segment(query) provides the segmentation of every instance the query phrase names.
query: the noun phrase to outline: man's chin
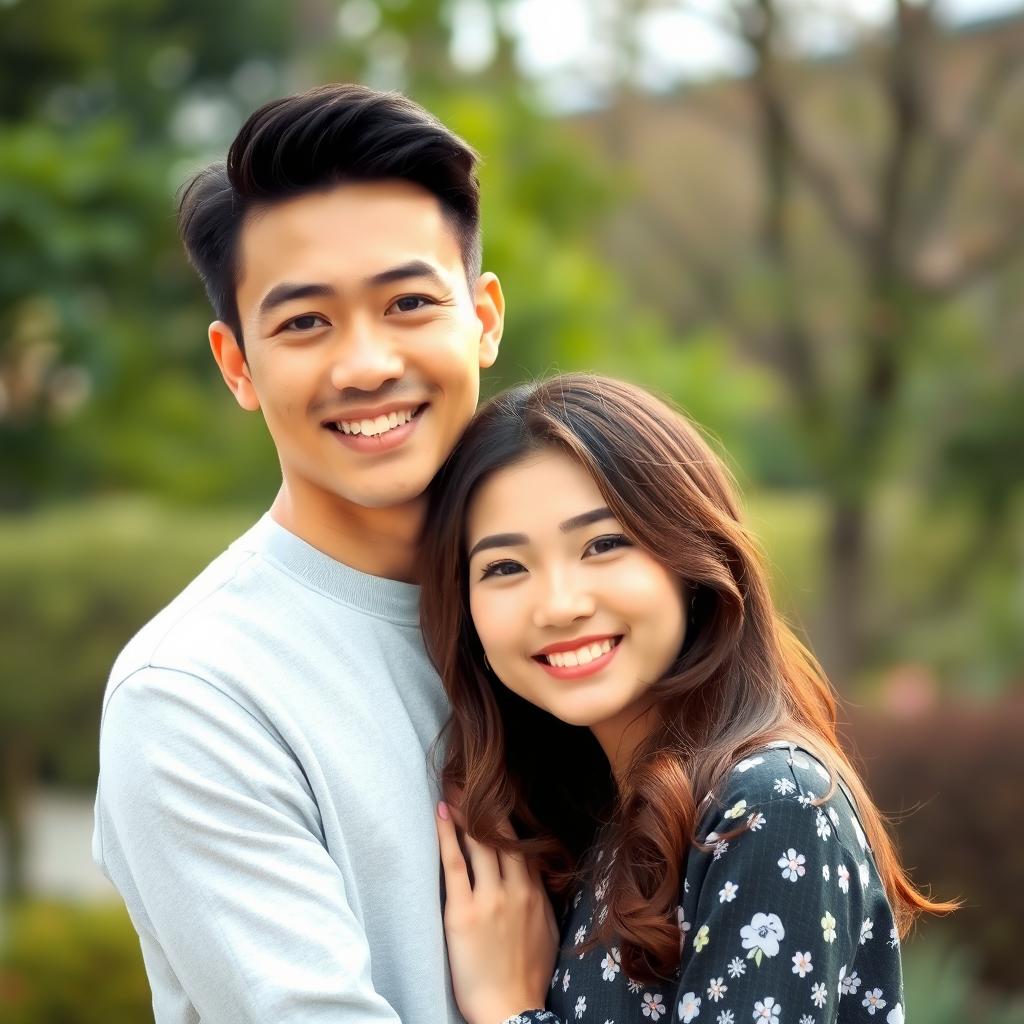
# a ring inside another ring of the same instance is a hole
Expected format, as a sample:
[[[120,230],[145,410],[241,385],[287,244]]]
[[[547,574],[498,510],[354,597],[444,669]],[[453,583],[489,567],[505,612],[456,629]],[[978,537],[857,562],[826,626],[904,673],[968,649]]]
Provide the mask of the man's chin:
[[[345,493],[338,493],[338,497],[344,500],[346,504],[369,510],[397,509],[421,505],[425,502],[428,480],[421,483],[417,482],[411,484],[407,482],[397,483],[391,486],[384,485],[357,491],[346,489]]]

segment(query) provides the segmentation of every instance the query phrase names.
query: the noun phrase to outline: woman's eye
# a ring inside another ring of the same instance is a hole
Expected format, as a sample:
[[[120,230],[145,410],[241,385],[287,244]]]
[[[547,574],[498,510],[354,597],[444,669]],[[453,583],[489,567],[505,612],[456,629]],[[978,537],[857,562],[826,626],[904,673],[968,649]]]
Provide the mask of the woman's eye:
[[[309,331],[326,324],[326,321],[320,316],[313,314],[307,314],[294,318],[283,325],[283,330],[304,331]]]
[[[523,567],[517,562],[509,560],[502,560],[488,564],[484,569],[480,577],[481,580],[493,577],[511,576],[523,571]]]
[[[433,300],[426,296],[418,295],[410,295],[400,297],[393,302],[388,310],[394,310],[401,313],[413,312],[423,308],[424,306],[435,304]]]
[[[608,535],[597,538],[589,543],[585,549],[583,554],[599,555],[620,547],[632,546],[630,542],[623,534],[616,534],[614,535]]]

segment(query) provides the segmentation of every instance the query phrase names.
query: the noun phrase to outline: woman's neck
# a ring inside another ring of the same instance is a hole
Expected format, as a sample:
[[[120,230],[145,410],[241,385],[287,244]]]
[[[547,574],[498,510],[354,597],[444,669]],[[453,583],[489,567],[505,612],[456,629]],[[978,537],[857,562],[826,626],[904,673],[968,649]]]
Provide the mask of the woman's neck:
[[[657,700],[649,697],[640,705],[634,704],[623,710],[616,716],[591,726],[591,731],[600,745],[609,763],[617,788],[622,789],[622,783],[637,750],[650,736],[655,726],[656,718],[653,710]]]

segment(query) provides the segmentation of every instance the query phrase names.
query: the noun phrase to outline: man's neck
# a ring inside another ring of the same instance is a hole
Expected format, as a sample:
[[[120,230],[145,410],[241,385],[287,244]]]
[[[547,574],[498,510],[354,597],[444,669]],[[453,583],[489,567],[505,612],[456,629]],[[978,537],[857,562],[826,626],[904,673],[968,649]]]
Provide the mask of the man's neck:
[[[330,557],[361,572],[388,579],[415,583],[415,566],[419,537],[425,510],[425,499],[421,497],[402,505],[375,509],[355,506],[332,495],[299,493],[284,483],[269,511],[275,522]]]

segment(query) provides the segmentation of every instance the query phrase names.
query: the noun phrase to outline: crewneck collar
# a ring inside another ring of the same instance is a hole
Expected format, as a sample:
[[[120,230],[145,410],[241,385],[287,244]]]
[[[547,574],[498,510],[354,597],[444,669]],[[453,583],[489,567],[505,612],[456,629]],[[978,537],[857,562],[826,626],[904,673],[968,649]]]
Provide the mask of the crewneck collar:
[[[243,540],[250,542],[253,549],[262,553],[284,570],[311,588],[333,599],[372,615],[403,624],[418,625],[420,587],[416,585],[367,574],[340,562],[311,545],[276,522],[268,510]]]

